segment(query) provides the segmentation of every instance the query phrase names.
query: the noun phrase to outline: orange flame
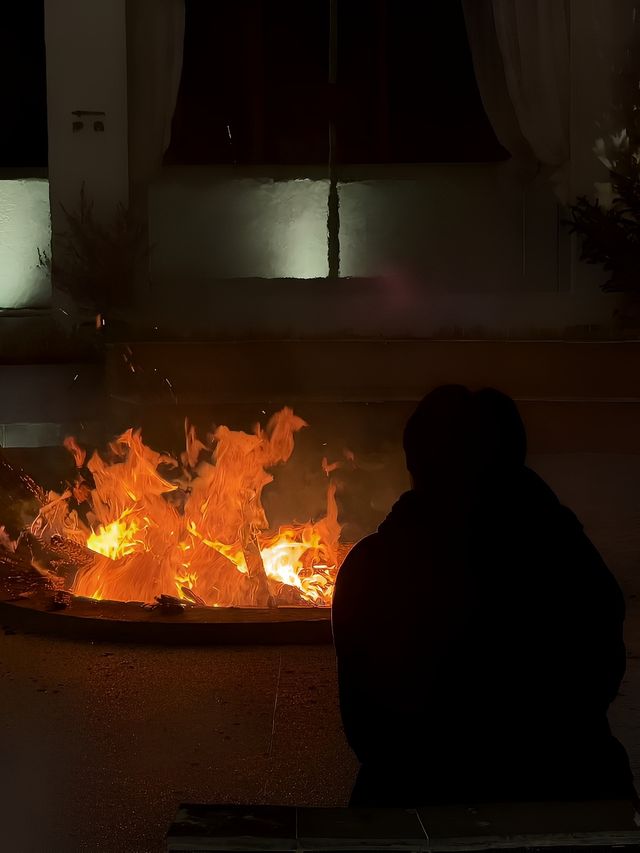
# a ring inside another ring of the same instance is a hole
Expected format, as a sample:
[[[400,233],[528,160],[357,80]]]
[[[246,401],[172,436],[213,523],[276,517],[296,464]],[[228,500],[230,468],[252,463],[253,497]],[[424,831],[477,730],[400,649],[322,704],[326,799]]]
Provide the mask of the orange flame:
[[[263,488],[274,479],[267,470],[287,461],[293,452],[295,433],[307,425],[287,407],[275,415],[264,430],[258,424],[253,435],[219,426],[213,436],[213,446],[201,443],[192,427],[185,423],[186,447],[180,460],[158,453],[143,443],[139,430],[128,430],[111,443],[108,460],[94,452],[86,465],[94,480],[91,488],[80,475],[75,485],[60,496],[52,492],[31,529],[39,535],[61,534],[85,545],[97,555],[90,565],[79,570],[72,587],[75,594],[97,598],[151,602],[160,594],[176,595],[188,601],[214,606],[265,606],[274,600],[289,604],[330,605],[339,561],[340,528],[334,485],[329,482],[326,517],[314,522],[290,525],[271,534],[261,499]],[[72,438],[65,442],[80,469],[86,455]],[[84,514],[70,507],[73,497],[89,509]]]

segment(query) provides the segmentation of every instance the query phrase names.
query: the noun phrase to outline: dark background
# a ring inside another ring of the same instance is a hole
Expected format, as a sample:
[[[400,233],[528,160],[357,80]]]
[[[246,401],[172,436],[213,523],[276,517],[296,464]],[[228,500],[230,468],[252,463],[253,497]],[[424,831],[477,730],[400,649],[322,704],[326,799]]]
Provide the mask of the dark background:
[[[450,0],[337,0],[337,87],[329,89],[329,0],[238,0],[222,3],[187,0],[183,74],[167,160],[172,163],[283,164],[326,164],[329,159],[329,118],[334,116],[337,137],[336,163],[493,161],[508,156],[497,141],[483,109],[474,75],[461,1]]]
[[[337,87],[329,88],[329,0],[186,0],[186,27],[183,72],[167,163],[179,164],[327,164],[329,159],[329,119],[334,118],[336,130],[336,163],[482,162],[506,158],[484,113],[473,71],[460,0],[338,0]],[[21,0],[3,11],[4,40],[0,60],[3,127],[0,136],[0,168],[39,168],[47,166],[46,78],[43,1]]]
[[[44,31],[44,0],[20,0],[5,3],[2,10],[2,27],[3,39],[0,54],[0,78],[2,85],[0,92],[2,123],[0,130],[0,168],[46,168],[48,160],[47,139],[46,73]]]

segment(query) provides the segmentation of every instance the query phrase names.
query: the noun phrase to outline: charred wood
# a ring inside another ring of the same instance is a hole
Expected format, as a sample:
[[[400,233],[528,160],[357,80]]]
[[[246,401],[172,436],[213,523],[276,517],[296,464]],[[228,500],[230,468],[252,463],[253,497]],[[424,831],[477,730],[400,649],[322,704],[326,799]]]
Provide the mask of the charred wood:
[[[65,580],[72,582],[79,570],[85,569],[94,564],[97,555],[89,549],[74,541],[57,534],[52,536],[49,540],[39,538],[27,531],[23,531],[17,543],[16,552],[22,559],[27,561],[37,568],[57,574]]]

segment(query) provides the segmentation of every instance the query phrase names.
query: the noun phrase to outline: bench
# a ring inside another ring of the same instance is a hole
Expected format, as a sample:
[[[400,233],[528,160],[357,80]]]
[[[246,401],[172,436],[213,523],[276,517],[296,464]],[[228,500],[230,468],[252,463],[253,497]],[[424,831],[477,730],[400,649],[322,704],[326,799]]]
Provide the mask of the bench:
[[[309,851],[313,853],[351,853],[355,851],[406,851],[410,853],[459,853],[501,850],[536,851],[546,848],[567,851],[589,848],[590,853],[619,849],[640,850],[640,816],[629,802],[556,803],[522,803],[427,807],[419,810],[381,809],[312,808],[182,804],[167,835],[167,853],[192,853],[204,851],[236,853]]]

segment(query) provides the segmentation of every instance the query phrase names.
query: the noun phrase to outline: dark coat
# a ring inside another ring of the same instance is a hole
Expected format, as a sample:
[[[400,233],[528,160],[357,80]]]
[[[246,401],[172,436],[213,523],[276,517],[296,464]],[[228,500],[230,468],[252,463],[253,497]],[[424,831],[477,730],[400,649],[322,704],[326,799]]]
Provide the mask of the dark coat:
[[[437,500],[411,491],[402,496],[378,531],[355,546],[339,571],[333,606],[333,626],[338,665],[341,710],[346,735],[362,766],[353,797],[354,805],[393,805],[406,807],[439,802],[623,798],[634,796],[626,752],[610,733],[606,710],[616,696],[625,669],[624,602],[621,590],[574,515],[532,471],[523,467],[507,477],[493,479],[465,513],[457,515]]]

